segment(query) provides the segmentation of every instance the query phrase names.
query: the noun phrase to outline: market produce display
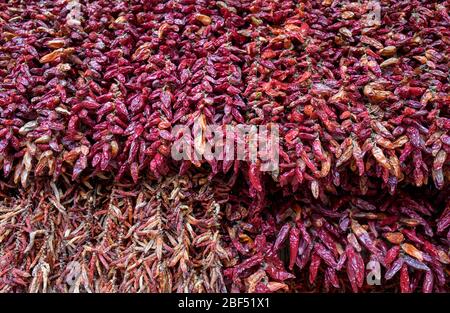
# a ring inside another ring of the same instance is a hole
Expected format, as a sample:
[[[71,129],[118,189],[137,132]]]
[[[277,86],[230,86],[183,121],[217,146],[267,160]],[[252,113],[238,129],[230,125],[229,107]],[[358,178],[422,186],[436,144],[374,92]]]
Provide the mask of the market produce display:
[[[450,75],[450,1],[340,1],[234,0],[106,1],[56,0],[0,2],[0,292],[449,292],[450,258]],[[173,147],[179,138],[173,130],[180,125],[194,128],[199,120],[201,126],[277,126],[279,130],[279,162],[277,172],[262,171],[260,162],[236,159],[173,159]]]

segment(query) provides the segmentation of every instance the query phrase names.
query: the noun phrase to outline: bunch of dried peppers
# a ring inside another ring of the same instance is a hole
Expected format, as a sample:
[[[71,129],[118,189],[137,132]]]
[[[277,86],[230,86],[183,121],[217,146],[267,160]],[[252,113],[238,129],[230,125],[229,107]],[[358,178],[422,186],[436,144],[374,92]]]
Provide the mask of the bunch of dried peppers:
[[[108,1],[59,0],[55,1],[10,1],[0,5],[0,290],[6,292],[194,292],[357,291],[448,292],[450,223],[450,95],[449,72],[450,21],[448,1],[408,0],[352,1],[230,0]],[[178,125],[192,126],[198,118],[206,125],[280,125],[280,164],[275,176],[261,171],[257,163],[235,160],[174,161],[170,153],[176,138],[171,131]]]

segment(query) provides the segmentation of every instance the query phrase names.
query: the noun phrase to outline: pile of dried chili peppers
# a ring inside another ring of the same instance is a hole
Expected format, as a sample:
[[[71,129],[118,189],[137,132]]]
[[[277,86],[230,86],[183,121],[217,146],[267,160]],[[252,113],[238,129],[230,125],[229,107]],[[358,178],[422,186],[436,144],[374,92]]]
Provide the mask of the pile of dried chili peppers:
[[[434,0],[343,0],[228,0],[110,1],[59,0],[53,1],[9,1],[0,5],[0,292],[449,292],[450,254],[450,2]],[[241,160],[174,160],[170,153],[177,139],[172,130],[181,125],[192,127],[198,119],[205,125],[279,125],[279,171],[271,174],[261,170],[258,163]]]

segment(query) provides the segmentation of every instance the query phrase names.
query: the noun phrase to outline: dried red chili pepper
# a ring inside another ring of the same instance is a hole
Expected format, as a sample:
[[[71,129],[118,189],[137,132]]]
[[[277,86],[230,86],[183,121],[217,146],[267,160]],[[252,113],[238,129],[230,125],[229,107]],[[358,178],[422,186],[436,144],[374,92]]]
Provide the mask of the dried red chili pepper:
[[[300,232],[298,228],[294,226],[290,229],[289,238],[289,251],[289,269],[292,270],[297,258],[300,240]]]

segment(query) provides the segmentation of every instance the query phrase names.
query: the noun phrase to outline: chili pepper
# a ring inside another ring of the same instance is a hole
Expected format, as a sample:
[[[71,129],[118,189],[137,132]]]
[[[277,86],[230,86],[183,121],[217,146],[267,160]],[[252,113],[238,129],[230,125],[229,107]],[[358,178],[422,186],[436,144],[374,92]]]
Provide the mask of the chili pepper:
[[[297,258],[299,248],[300,232],[298,228],[294,226],[290,229],[289,238],[290,257],[289,260],[289,269],[292,270]]]
[[[311,257],[311,263],[309,269],[309,280],[310,284],[313,284],[315,282],[319,267],[320,267],[321,259],[319,255],[315,253],[313,253]]]
[[[273,266],[271,265],[267,265],[266,270],[266,271],[270,277],[276,280],[283,281],[287,279],[291,279],[295,277],[294,275],[287,272],[282,271],[277,269]]]
[[[385,256],[385,260],[384,261],[387,266],[388,266],[398,257],[400,250],[400,246],[395,246],[388,250]]]
[[[291,226],[289,224],[285,224],[280,230],[278,234],[275,242],[273,246],[273,251],[278,251],[281,247],[281,246],[288,237]]]
[[[333,268],[337,268],[337,264],[333,256],[330,252],[330,251],[326,249],[323,245],[319,243],[315,243],[314,247],[314,251],[322,258],[327,265]]]
[[[404,293],[410,293],[412,292],[411,287],[410,279],[409,277],[407,265],[403,264],[400,271],[400,284],[401,292]]]
[[[426,293],[430,293],[433,291],[434,279],[433,274],[431,271],[427,271],[425,275],[425,277],[423,285],[423,292]]]
[[[363,282],[364,278],[364,263],[362,258],[359,253],[354,251],[353,247],[351,245],[347,245],[346,249],[347,261],[347,274],[351,284],[353,292],[358,292],[358,289],[362,287]]]

